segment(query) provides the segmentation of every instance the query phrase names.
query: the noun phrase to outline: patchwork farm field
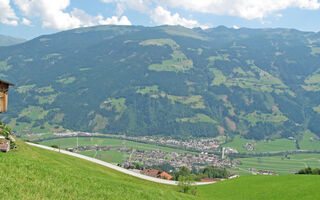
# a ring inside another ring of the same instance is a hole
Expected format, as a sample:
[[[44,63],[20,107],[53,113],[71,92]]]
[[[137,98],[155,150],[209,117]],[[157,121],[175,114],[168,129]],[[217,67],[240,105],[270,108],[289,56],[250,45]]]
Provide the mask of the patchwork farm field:
[[[296,144],[294,140],[284,139],[286,138],[272,140],[268,141],[255,141],[246,139],[239,136],[235,136],[233,140],[223,145],[225,147],[230,147],[235,149],[239,152],[255,153],[270,152],[288,151],[305,150],[320,150],[320,141],[312,139],[316,136],[310,132],[306,132],[298,141],[298,143],[300,147],[300,149],[298,149]],[[254,151],[248,151],[248,150],[244,148],[244,145],[248,143],[252,143],[254,147]]]
[[[254,168],[256,172],[257,171],[262,170],[274,171],[275,173],[284,174],[291,174],[296,172],[300,169],[310,166],[312,168],[320,168],[320,154],[296,154],[292,155],[288,155],[287,157],[281,156],[262,157],[244,158],[238,159],[242,163],[236,166],[240,169],[238,170],[241,174],[248,174],[248,169],[250,168]]]

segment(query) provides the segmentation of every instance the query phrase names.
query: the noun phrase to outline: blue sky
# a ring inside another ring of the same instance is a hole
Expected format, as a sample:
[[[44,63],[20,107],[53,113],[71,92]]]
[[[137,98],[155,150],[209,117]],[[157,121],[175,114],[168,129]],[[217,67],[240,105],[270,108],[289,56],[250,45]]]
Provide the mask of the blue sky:
[[[80,27],[111,24],[124,25],[133,25],[154,26],[167,24],[172,25],[181,25],[189,28],[200,27],[204,29],[214,27],[221,25],[237,28],[241,27],[258,28],[275,28],[279,27],[288,28],[293,28],[305,31],[312,31],[316,32],[320,31],[320,0],[216,0],[0,0],[0,34],[29,39],[45,34],[49,34],[64,30]]]

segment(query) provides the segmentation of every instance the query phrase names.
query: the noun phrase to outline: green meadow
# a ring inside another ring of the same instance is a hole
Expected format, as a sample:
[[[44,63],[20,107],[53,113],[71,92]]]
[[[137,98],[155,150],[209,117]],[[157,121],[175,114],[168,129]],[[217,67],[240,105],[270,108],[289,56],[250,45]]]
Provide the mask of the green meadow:
[[[91,157],[104,161],[112,163],[121,163],[124,161],[122,160],[126,158],[129,156],[128,154],[123,152],[119,152],[115,150],[104,151],[100,151],[90,150],[91,151],[87,151],[79,152],[79,154],[80,154]]]
[[[274,171],[275,173],[284,174],[290,174],[295,173],[300,169],[310,166],[312,168],[320,168],[320,154],[292,154],[294,155],[281,156],[259,157],[245,158],[237,159],[242,163],[238,165],[237,166],[242,175],[243,174],[248,174],[248,169],[250,168],[254,168],[256,172],[257,171],[262,170]]]
[[[314,200],[320,198],[320,193],[318,187],[320,183],[320,176],[312,176],[290,175],[282,175],[280,176],[245,176],[238,178],[220,182],[215,184],[207,185],[199,187],[198,191],[199,195],[202,199],[213,200]]]
[[[230,147],[234,148],[238,150],[238,152],[256,153],[269,152],[290,151],[298,150],[294,141],[293,140],[285,139],[278,139],[267,141],[255,141],[246,139],[236,135],[232,141],[227,143],[222,146],[226,147]],[[255,151],[249,151],[242,146],[246,144],[246,143],[250,143],[254,144]],[[309,149],[304,149],[307,150]]]

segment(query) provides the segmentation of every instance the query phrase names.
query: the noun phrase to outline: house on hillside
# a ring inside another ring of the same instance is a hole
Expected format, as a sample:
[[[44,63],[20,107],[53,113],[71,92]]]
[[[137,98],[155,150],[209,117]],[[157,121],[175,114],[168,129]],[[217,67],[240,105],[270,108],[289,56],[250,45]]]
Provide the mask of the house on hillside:
[[[153,169],[145,169],[140,172],[140,173],[145,175],[157,178],[160,178],[170,180],[174,177],[169,174],[165,172],[160,172],[159,170]]]
[[[160,172],[162,173],[158,174],[158,178],[160,178],[170,180],[174,177],[169,174],[165,172]]]
[[[157,177],[159,173],[159,170],[153,169],[145,169],[141,171],[141,175],[142,174],[153,177]]]
[[[8,94],[9,86],[14,86],[14,84],[7,82],[3,80],[0,80],[0,113],[5,112],[7,111],[8,99]]]

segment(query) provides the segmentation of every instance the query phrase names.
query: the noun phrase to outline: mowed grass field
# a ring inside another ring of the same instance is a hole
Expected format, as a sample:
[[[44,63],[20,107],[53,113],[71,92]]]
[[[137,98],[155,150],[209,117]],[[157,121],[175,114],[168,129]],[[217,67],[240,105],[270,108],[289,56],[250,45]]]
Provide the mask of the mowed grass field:
[[[292,155],[288,155],[288,158],[281,156],[261,157],[245,158],[237,159],[240,160],[242,164],[236,166],[244,173],[247,173],[249,168],[254,168],[256,171],[261,170],[265,170],[274,171],[275,173],[284,174],[289,174],[296,173],[298,170],[309,166],[313,168],[320,168],[320,154],[296,154]]]
[[[239,153],[240,152],[254,153],[269,152],[289,151],[291,151],[298,150],[294,141],[293,140],[285,139],[278,139],[271,141],[266,142],[262,141],[254,141],[243,138],[239,136],[235,136],[233,140],[233,141],[227,143],[222,146],[227,147],[231,147],[237,149]],[[255,150],[253,151],[249,151],[242,146],[247,143],[253,143],[254,145]],[[305,149],[308,150],[310,149]]]
[[[320,176],[308,175],[261,176],[247,176],[203,186],[197,186],[197,192],[196,196],[180,193],[177,186],[170,186],[151,182],[129,176],[100,165],[66,155],[26,145],[22,142],[18,141],[19,149],[5,154],[0,152],[0,180],[0,189],[1,199],[87,199],[108,199],[112,200],[116,199],[137,200],[162,200],[181,199],[186,200],[190,199],[209,200],[251,200],[255,199],[264,200],[276,199],[283,200],[309,200],[320,199],[320,191],[318,188],[320,184]]]
[[[123,152],[119,152],[115,150],[104,151],[100,151],[90,150],[92,151],[87,151],[79,152],[79,154],[80,154],[91,157],[104,161],[111,163],[121,163],[124,161],[122,160],[126,158],[129,156],[128,154]]]
[[[284,139],[286,138],[272,140],[267,142],[261,141],[255,141],[249,140],[239,136],[239,135],[234,136],[233,140],[225,144],[222,145],[225,147],[231,147],[237,149],[239,153],[240,152],[254,153],[269,152],[289,151],[302,150],[313,150],[320,151],[320,141],[313,139],[317,137],[317,136],[309,131],[306,131],[298,140],[299,145],[301,149],[298,149],[294,140]],[[254,144],[255,151],[249,151],[247,150],[242,146],[247,143],[251,143]]]

